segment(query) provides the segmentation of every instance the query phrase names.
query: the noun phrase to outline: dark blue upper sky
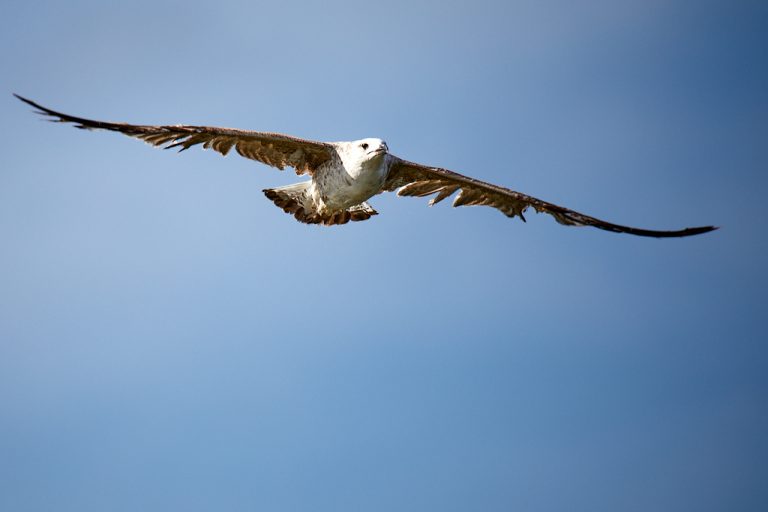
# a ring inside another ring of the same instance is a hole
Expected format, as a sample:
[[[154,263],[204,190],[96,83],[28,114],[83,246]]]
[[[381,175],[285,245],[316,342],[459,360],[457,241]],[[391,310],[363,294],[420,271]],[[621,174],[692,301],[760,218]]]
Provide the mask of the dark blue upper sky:
[[[768,506],[768,349],[766,343],[768,108],[768,5],[764,2],[651,1],[397,2],[28,2],[9,0],[0,19],[0,411],[0,509],[34,511],[254,511],[760,510]],[[382,137],[397,156],[470,174],[614,222],[662,230],[714,223],[723,229],[700,237],[661,241],[564,226],[531,212],[525,224],[487,208],[426,207],[426,200],[382,195],[371,201],[381,214],[369,221],[333,228],[300,225],[264,198],[260,190],[304,179],[240,158],[199,151],[163,152],[122,136],[40,122],[12,91],[74,115],[147,124],[205,124],[274,131],[323,140]]]

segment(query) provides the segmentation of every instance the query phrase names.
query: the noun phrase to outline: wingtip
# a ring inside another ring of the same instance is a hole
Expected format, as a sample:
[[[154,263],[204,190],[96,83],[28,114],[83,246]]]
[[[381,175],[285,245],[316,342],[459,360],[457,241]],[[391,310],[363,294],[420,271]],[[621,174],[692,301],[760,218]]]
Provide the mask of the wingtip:
[[[29,104],[33,104],[34,103],[30,100],[14,92],[12,95],[22,102]]]
[[[720,226],[701,226],[703,227],[687,228],[685,231],[687,235],[695,235],[702,234],[714,231],[720,229]]]
[[[31,100],[16,93],[11,94],[19,100],[30,105],[37,107],[37,104]]]
[[[33,101],[20,95],[16,93],[12,93],[14,97],[36,109],[36,113],[43,115],[51,115],[52,112]]]
[[[658,232],[650,232],[650,234],[645,236],[652,236],[662,238],[678,237],[679,238],[700,235],[719,229],[719,226],[702,226],[698,227],[689,227],[678,231]]]

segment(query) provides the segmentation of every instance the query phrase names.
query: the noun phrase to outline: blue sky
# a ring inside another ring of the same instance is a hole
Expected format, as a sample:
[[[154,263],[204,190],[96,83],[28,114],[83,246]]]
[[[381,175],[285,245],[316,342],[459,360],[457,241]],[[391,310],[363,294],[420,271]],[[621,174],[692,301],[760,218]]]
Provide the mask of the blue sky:
[[[768,9],[764,2],[597,1],[317,3],[197,2],[8,2],[0,23],[0,115],[0,509],[29,511],[240,510],[298,511],[483,510],[758,510],[768,504],[768,394],[765,291],[768,251],[765,202],[768,129]],[[396,155],[475,176],[618,223],[665,230],[712,223],[724,227],[713,234],[678,240],[656,240],[560,226],[549,217],[530,214],[526,225],[486,208],[427,207],[425,199],[374,197],[378,218],[338,228],[299,225],[264,198],[260,190],[300,179],[244,159],[205,152],[165,153],[116,134],[83,131],[39,121],[12,91],[74,115],[131,122],[208,124],[281,132],[328,141],[381,136]]]

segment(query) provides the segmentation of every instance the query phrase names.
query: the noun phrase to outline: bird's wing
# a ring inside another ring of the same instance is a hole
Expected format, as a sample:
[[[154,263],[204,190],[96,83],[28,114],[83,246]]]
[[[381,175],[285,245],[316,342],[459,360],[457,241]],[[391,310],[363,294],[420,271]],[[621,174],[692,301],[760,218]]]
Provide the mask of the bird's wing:
[[[421,197],[436,194],[429,202],[430,206],[459,191],[453,203],[453,207],[467,205],[482,205],[496,208],[509,217],[519,216],[525,222],[523,214],[530,206],[538,213],[546,213],[554,217],[560,224],[572,226],[590,226],[609,231],[651,237],[681,237],[699,234],[711,231],[718,228],[712,226],[696,227],[672,231],[662,231],[641,229],[614,224],[502,187],[471,178],[445,169],[424,166],[395,157],[389,175],[383,189],[390,192],[398,189],[398,196],[412,196]]]
[[[72,116],[51,110],[19,95],[14,95],[20,100],[36,108],[38,113],[50,117],[53,122],[73,123],[79,129],[101,129],[119,132],[142,140],[150,144],[168,149],[177,148],[182,151],[199,144],[206,149],[210,148],[225,156],[233,147],[242,156],[283,170],[287,166],[294,168],[298,174],[311,173],[323,163],[333,158],[335,150],[332,144],[303,139],[281,134],[214,127],[183,125],[165,125],[157,126],[97,121]]]

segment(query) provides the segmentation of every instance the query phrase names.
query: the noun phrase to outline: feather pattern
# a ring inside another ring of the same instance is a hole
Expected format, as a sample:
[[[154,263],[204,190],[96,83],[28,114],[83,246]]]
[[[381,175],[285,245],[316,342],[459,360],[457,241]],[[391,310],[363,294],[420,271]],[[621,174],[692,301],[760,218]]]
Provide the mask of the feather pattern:
[[[437,194],[430,202],[430,206],[439,202],[458,191],[453,203],[453,207],[480,205],[496,208],[508,217],[519,217],[525,222],[524,212],[529,208],[533,208],[536,212],[550,214],[559,224],[571,226],[590,226],[607,231],[651,237],[680,237],[700,234],[717,229],[712,226],[697,227],[671,231],[661,231],[636,228],[611,223],[526,195],[516,191],[471,178],[446,169],[430,167],[394,157],[388,178],[383,187],[385,191],[397,191],[398,196],[411,196],[422,197]]]
[[[293,167],[297,174],[312,173],[325,162],[330,161],[336,151],[333,144],[303,139],[281,134],[215,127],[186,125],[134,125],[126,123],[103,122],[68,115],[49,109],[21,96],[15,95],[20,100],[36,108],[38,113],[48,117],[55,122],[71,123],[81,129],[101,129],[119,132],[165,149],[176,148],[183,151],[200,144],[205,149],[211,149],[225,156],[234,146],[239,155],[282,170],[286,167]]]

